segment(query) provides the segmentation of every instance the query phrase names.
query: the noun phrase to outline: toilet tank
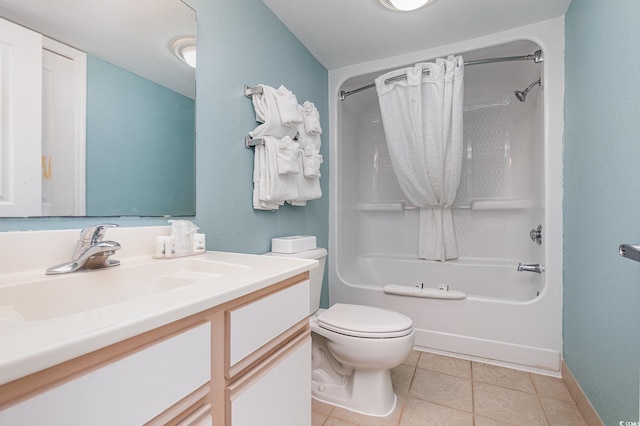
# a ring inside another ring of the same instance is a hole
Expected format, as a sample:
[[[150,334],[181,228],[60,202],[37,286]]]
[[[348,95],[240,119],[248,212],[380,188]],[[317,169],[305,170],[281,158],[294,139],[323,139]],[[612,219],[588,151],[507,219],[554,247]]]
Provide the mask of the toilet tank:
[[[265,255],[308,259],[317,260],[319,261],[319,267],[310,271],[310,310],[309,315],[311,315],[319,309],[323,278],[324,274],[327,251],[325,248],[316,248],[308,250],[292,253],[277,253],[273,252],[265,253]]]

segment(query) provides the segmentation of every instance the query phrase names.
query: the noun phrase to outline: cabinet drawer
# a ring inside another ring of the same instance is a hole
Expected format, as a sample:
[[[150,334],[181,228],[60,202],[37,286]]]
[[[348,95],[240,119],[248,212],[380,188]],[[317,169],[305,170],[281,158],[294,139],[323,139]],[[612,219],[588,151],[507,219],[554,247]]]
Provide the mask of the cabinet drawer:
[[[309,316],[309,279],[258,300],[229,311],[226,313],[228,343],[228,368],[233,366],[258,350],[263,346]]]
[[[52,389],[0,412],[0,425],[90,425],[94,426],[139,425],[148,421],[175,403],[210,381],[211,375],[211,323],[205,323],[193,328]]]

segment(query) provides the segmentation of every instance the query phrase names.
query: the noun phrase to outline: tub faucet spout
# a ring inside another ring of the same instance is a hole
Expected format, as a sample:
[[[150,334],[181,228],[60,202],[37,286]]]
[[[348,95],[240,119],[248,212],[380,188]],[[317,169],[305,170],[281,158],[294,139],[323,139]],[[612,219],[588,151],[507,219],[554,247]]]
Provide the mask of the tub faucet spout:
[[[45,273],[49,275],[69,273],[81,270],[90,270],[116,266],[120,264],[119,260],[108,259],[108,258],[121,248],[120,244],[114,241],[104,241],[102,240],[107,228],[119,226],[115,224],[102,224],[86,228],[81,231],[79,240],[76,244],[71,261],[48,268]]]
[[[517,269],[517,271],[522,272],[529,272],[540,273],[544,271],[544,268],[539,264],[527,264],[519,263]]]

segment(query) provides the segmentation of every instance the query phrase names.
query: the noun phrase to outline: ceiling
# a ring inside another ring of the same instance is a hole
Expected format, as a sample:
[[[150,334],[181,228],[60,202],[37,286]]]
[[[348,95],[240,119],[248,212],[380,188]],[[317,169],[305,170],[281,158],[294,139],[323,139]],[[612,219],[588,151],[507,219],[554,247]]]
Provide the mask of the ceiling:
[[[195,77],[194,70],[176,58],[171,49],[171,44],[176,38],[195,35],[196,16],[194,11],[179,0],[0,0],[0,16],[125,69],[192,98],[195,96]]]
[[[571,0],[435,0],[425,7],[413,12],[395,12],[386,8],[377,0],[262,0],[322,64],[329,70],[431,48],[465,40],[562,16],[567,10]]]

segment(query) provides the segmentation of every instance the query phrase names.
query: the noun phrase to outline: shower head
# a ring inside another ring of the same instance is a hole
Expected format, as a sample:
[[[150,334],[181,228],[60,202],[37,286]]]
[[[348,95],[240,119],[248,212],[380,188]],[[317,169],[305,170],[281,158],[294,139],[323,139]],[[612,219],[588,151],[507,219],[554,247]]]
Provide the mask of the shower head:
[[[525,90],[519,91],[514,91],[514,94],[517,99],[521,102],[525,102],[528,92],[536,85],[541,85],[541,79],[539,78],[538,80],[530,84]]]

